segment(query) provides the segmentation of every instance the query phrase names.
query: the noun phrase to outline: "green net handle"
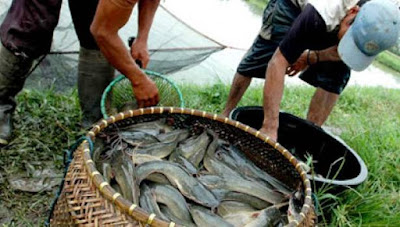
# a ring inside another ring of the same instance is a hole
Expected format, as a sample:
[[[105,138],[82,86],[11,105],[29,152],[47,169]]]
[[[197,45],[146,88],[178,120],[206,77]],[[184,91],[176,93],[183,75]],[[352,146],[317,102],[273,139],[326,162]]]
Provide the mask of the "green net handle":
[[[102,95],[101,102],[101,111],[103,115],[103,118],[106,119],[109,117],[106,110],[106,102],[107,96],[110,92],[115,84],[126,78],[124,75],[120,74],[107,86]],[[158,77],[168,82],[174,89],[177,93],[179,97],[180,105],[179,107],[184,108],[184,102],[182,94],[180,90],[174,82],[161,74],[153,71],[147,70],[142,70],[148,75],[152,75],[150,76]]]

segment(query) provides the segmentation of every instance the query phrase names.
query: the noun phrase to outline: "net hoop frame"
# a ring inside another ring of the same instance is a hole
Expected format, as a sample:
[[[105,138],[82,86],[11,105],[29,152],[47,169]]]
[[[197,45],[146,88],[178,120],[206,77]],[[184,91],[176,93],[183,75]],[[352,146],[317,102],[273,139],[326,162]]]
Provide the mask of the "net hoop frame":
[[[100,107],[101,105],[101,111],[104,119],[110,118],[109,117],[106,108],[106,103],[107,97],[108,95],[116,84],[125,79],[127,79],[124,75],[120,74],[118,74],[118,76],[107,86],[102,95],[101,100]],[[178,95],[179,99],[179,103],[180,102],[178,107],[183,108],[185,107],[184,101],[182,93],[178,87],[172,80],[161,74],[160,73],[148,70],[141,70],[147,75],[149,75],[164,80],[173,87],[173,88]]]

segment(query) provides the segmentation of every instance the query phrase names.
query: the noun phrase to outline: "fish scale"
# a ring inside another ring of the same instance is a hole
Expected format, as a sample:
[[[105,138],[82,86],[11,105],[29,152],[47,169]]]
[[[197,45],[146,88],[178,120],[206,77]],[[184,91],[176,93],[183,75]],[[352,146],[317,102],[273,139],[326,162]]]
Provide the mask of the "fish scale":
[[[154,161],[145,163],[137,167],[137,172],[138,178],[137,185],[149,175],[153,173],[159,173],[165,175],[172,185],[179,189],[180,192],[186,197],[202,205],[209,207],[214,207],[218,206],[219,202],[211,192],[203,185],[196,179],[191,176],[188,172],[178,165],[174,163],[165,161]]]
[[[287,200],[285,188],[279,181],[265,173],[244,155],[236,146],[221,139],[217,133],[222,133],[200,125],[191,126],[186,129],[175,129],[164,119],[147,122],[143,122],[116,130],[109,136],[101,135],[108,140],[96,147],[96,166],[101,167],[103,173],[110,185],[119,191],[126,199],[130,200],[166,221],[172,221],[183,226],[210,226],[258,226],[253,223],[264,225],[257,217],[265,213],[266,208]],[[107,162],[111,164],[114,175],[109,173]],[[225,140],[227,135],[221,135]],[[227,221],[221,218],[227,216]],[[239,148],[244,144],[238,144]],[[101,155],[107,151],[107,155]],[[216,215],[215,211],[219,211]]]

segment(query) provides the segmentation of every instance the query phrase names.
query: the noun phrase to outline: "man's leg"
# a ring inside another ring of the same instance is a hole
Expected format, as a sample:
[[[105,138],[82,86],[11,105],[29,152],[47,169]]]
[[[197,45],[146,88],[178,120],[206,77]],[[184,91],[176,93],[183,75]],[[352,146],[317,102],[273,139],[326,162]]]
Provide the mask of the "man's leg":
[[[268,63],[277,47],[278,43],[270,41],[265,39],[260,36],[257,36],[252,45],[243,58],[238,66],[237,71],[235,75],[233,80],[232,85],[228,99],[224,109],[222,115],[228,117],[230,113],[236,106],[249,86],[253,77],[265,79],[265,74]]]
[[[341,93],[345,88],[349,80],[350,76],[350,70],[347,65],[342,62],[321,62],[311,66],[300,75],[299,78],[313,86],[318,88],[317,89],[310,103],[307,119],[316,124],[320,126],[326,121]]]
[[[228,117],[231,111],[235,108],[250,84],[252,79],[251,77],[246,77],[237,72],[234,77],[231,87],[227,102],[224,109],[222,114],[226,117]]]
[[[320,88],[317,88],[311,100],[307,116],[307,120],[308,120],[314,123],[319,126],[322,126],[327,119],[331,112],[339,97],[339,95],[337,94],[326,91]]]
[[[112,80],[114,76],[114,68],[110,66],[108,62],[99,50],[91,50],[81,47],[79,55],[78,74],[78,93],[82,114],[82,128],[89,128],[92,124],[96,122],[102,118],[101,108],[100,104],[103,92],[105,88],[109,85]]]
[[[14,0],[3,22],[0,27],[1,44],[0,45],[0,146],[8,144],[11,137],[12,129],[12,115],[16,107],[15,97],[23,88],[25,80],[35,58],[45,54],[49,51],[54,29],[58,22],[61,0],[34,1],[28,0]]]
[[[103,117],[102,116],[100,105],[102,95],[104,90],[110,83],[114,77],[114,69],[108,62],[99,49],[90,31],[90,27],[96,11],[98,0],[88,0],[82,1],[70,0],[69,2],[71,14],[77,35],[81,46],[79,55],[78,74],[78,93],[82,114],[82,127],[87,128]]]
[[[16,105],[15,96],[22,90],[27,74],[30,69],[32,65],[33,59],[27,58],[21,56],[17,56],[10,51],[6,48],[0,43],[0,145],[7,145],[11,138],[12,132],[12,115],[15,109]]]

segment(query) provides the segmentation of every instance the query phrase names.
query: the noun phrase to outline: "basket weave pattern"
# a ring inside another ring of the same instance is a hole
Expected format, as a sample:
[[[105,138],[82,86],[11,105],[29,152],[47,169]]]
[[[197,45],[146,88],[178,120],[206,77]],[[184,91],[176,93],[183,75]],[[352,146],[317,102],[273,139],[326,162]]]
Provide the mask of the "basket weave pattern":
[[[112,116],[106,120],[102,120],[86,135],[94,141],[98,133],[116,129],[133,124],[154,120],[163,117],[170,117],[175,123],[175,127],[180,128],[192,127],[195,131],[196,127],[205,127],[216,131],[219,137],[236,145],[259,167],[294,189],[300,184],[304,191],[304,203],[299,218],[290,222],[288,226],[309,226],[314,225],[315,214],[313,209],[311,195],[311,186],[306,174],[296,159],[287,150],[277,143],[270,140],[267,136],[248,126],[221,116],[191,109],[154,107],[128,111]],[[125,199],[111,187],[97,170],[91,157],[88,142],[84,141],[77,150],[71,163],[66,176],[63,190],[55,208],[51,222],[52,226],[67,226],[71,225],[94,226],[115,225],[126,226],[137,226],[139,221],[153,226],[166,227],[178,226],[172,222],[168,223],[158,218],[154,214],[150,214]]]
[[[63,191],[54,210],[53,215],[54,218],[51,223],[52,226],[73,226],[77,225],[88,226],[139,226],[137,221],[120,211],[121,210],[110,201],[104,198],[104,197],[98,188],[94,185],[91,177],[83,161],[83,146],[81,146],[74,152],[74,158],[71,163],[65,179]]]

